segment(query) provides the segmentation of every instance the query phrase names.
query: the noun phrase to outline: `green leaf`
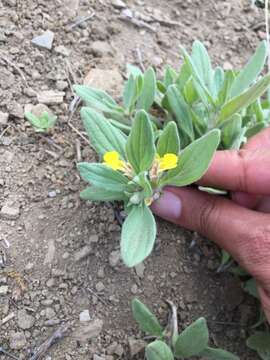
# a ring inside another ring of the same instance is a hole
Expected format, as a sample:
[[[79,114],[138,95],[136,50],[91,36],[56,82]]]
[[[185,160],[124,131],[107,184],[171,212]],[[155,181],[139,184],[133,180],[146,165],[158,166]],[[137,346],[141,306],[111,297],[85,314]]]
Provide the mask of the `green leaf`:
[[[135,266],[142,262],[151,252],[153,248],[156,236],[156,225],[154,217],[150,209],[143,203],[142,205],[138,206],[133,206],[129,214],[124,223],[122,228],[121,241],[121,252],[124,263],[129,267]]]
[[[252,296],[258,299],[259,299],[259,293],[258,295],[256,280],[254,278],[250,278],[252,279],[246,281],[244,284],[243,289]]]
[[[126,151],[127,157],[130,163],[137,174],[145,170],[149,170],[153,162],[155,155],[155,149],[153,129],[151,123],[147,114],[144,110],[139,110],[136,114],[131,131],[127,140],[126,147]]]
[[[139,97],[136,105],[137,109],[142,109],[146,111],[150,109],[154,102],[156,93],[156,77],[154,71],[152,67],[148,68],[144,74],[144,76],[143,87]]]
[[[270,73],[264,77],[242,94],[238,96],[233,98],[223,106],[218,117],[217,122],[218,124],[222,124],[222,123],[233,116],[236,113],[240,112],[243,109],[247,107],[260,97],[262,95],[263,95],[268,88],[270,84]]]
[[[128,178],[127,178],[119,172],[112,169],[107,166],[102,164],[88,163],[78,163],[78,167],[81,177],[86,181],[97,187],[112,191],[120,192],[125,191],[128,182]]]
[[[240,133],[241,135],[242,125],[242,119],[240,115],[236,114],[232,116],[231,120],[224,124],[224,128],[223,126],[222,131],[221,139],[225,149],[239,149],[239,148],[241,144],[237,144],[236,141],[239,136]]]
[[[103,115],[92,109],[85,107],[81,108],[81,115],[83,122],[84,126],[86,130],[92,146],[96,150],[98,154],[102,155],[106,152],[111,151],[116,151],[121,155],[124,160],[125,156],[125,152],[126,136],[123,132],[111,125],[109,121],[104,118]]]
[[[180,91],[182,91],[184,87],[187,82],[191,77],[191,73],[188,64],[184,63],[181,68],[178,76],[175,81],[176,84]]]
[[[189,137],[192,141],[194,138],[194,134],[192,124],[192,120],[189,111],[189,105],[186,103],[184,98],[179,90],[176,85],[172,85],[168,87],[163,104],[175,117],[177,121],[179,128],[183,130]]]
[[[125,84],[123,94],[123,102],[126,109],[130,110],[130,109],[135,102],[136,100],[136,82],[133,76],[134,75],[130,75],[126,83]]]
[[[167,65],[165,69],[164,82],[164,84],[166,88],[174,83],[177,77],[177,73],[171,66]]]
[[[162,336],[162,332],[163,330],[158,320],[155,315],[151,312],[149,308],[136,298],[132,300],[132,310],[134,319],[137,321],[139,325],[141,330],[151,335],[159,337]]]
[[[246,130],[245,135],[248,139],[249,138],[255,135],[260,132],[260,131],[266,127],[267,127],[267,124],[263,123],[258,123],[253,126],[247,129]]]
[[[218,104],[219,106],[223,106],[226,102],[229,96],[230,89],[234,80],[235,76],[233,71],[231,70],[225,72],[223,84],[218,94]]]
[[[202,92],[207,99],[208,101],[211,105],[215,105],[215,102],[213,98],[205,84],[203,78],[202,80],[201,75],[198,70],[193,60],[189,55],[185,49],[182,46],[180,47],[186,63],[189,67],[189,69],[195,81],[198,85],[202,91]]]
[[[209,91],[211,93],[213,93],[213,72],[211,64],[211,61],[207,51],[204,45],[199,41],[194,41],[192,48],[192,53],[191,57],[198,73],[198,74],[202,80],[205,86]]]
[[[255,53],[251,58],[248,63],[240,72],[235,79],[230,90],[230,96],[231,98],[235,97],[239,95],[247,89],[257,78],[263,69],[266,60],[267,54],[267,45],[266,41],[262,41]]]
[[[175,344],[175,356],[182,358],[190,358],[188,357],[199,355],[202,351],[206,349],[209,340],[209,336],[207,324],[205,318],[200,318],[186,328],[178,337]]]
[[[218,95],[223,86],[225,78],[225,76],[223,68],[219,67],[218,66],[215,70],[214,75],[214,82],[215,94],[217,98],[218,96]]]
[[[248,338],[247,342],[247,346],[251,349],[257,351],[261,358],[261,359],[265,360],[269,360],[270,358],[270,333],[266,332],[256,332],[255,334]]]
[[[239,360],[241,359],[237,356],[227,351],[220,349],[216,349],[208,347],[199,355],[201,356],[206,360]]]
[[[125,193],[121,192],[113,191],[102,188],[101,188],[94,186],[90,186],[83,190],[80,194],[81,199],[85,200],[94,201],[122,201],[126,199]]]
[[[142,72],[139,67],[129,64],[127,64],[127,68],[128,78],[131,75],[135,76],[133,77],[135,78],[140,75],[142,75]]]
[[[176,125],[175,122],[169,122],[164,128],[158,140],[157,147],[157,152],[161,157],[168,153],[178,154],[180,150],[180,141],[178,133],[178,130]]]
[[[174,358],[173,354],[171,350],[165,342],[158,340],[156,340],[148,345],[146,348],[146,359],[149,360],[174,360]]]
[[[184,96],[187,102],[187,103],[192,104],[198,99],[198,95],[196,90],[194,86],[194,83],[192,78],[190,78],[186,83],[183,90]]]
[[[202,137],[193,142],[183,150],[180,154],[178,164],[176,168],[169,171],[165,175],[161,180],[160,185],[162,186],[166,185],[185,186],[193,183],[199,180],[204,174],[207,170],[211,162],[213,156],[219,144],[220,138],[220,130],[214,129]]]

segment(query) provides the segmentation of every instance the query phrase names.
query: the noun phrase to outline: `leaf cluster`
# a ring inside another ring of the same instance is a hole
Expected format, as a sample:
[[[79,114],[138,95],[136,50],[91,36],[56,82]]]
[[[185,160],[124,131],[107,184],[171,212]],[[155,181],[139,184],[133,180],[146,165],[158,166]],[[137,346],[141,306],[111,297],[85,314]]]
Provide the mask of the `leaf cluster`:
[[[57,118],[57,116],[49,114],[49,113],[45,111],[39,116],[37,116],[30,112],[25,112],[25,117],[31,124],[37,133],[38,132],[46,132],[54,126],[56,122]]]

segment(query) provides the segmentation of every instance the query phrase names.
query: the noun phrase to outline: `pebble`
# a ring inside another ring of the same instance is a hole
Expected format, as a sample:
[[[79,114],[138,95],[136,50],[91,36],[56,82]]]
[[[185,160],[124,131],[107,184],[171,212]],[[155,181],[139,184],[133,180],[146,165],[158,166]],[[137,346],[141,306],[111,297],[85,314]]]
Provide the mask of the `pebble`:
[[[133,284],[131,288],[132,295],[133,293],[134,295],[137,294],[138,290],[138,286],[135,284]]]
[[[116,8],[117,9],[125,9],[127,7],[126,3],[121,0],[112,0],[112,6]]]
[[[135,271],[138,277],[142,278],[144,277],[144,273],[145,267],[143,263],[138,264],[135,268]]]
[[[4,285],[0,286],[0,296],[3,296],[7,294],[8,292],[8,286]]]
[[[54,190],[48,192],[48,196],[49,198],[53,198],[57,196],[57,192]]]
[[[32,44],[38,47],[45,49],[51,50],[54,38],[54,34],[52,31],[48,30],[41,35],[34,37],[31,41]]]
[[[7,113],[1,112],[0,110],[0,126],[2,125],[6,125],[8,121],[9,114]]]
[[[102,357],[98,355],[94,354],[93,356],[93,360],[106,360],[106,358],[104,357]]]
[[[59,104],[63,103],[63,100],[65,93],[61,91],[47,90],[48,91],[43,91],[37,94],[37,98],[39,103],[45,104],[48,105]]]
[[[76,262],[78,262],[82,260],[91,254],[92,250],[93,249],[89,246],[87,245],[85,246],[80,249],[74,254],[74,258]]]
[[[226,71],[234,69],[233,68],[233,66],[230,62],[226,61],[225,61],[223,65],[223,69]]]
[[[95,287],[97,292],[101,292],[104,291],[105,287],[103,283],[102,282],[98,282]]]
[[[25,347],[27,342],[26,343],[26,338],[24,333],[22,332],[11,332],[10,338],[9,340],[10,344],[10,348],[14,350],[19,350]]]
[[[54,49],[56,53],[60,54],[67,57],[70,55],[71,50],[62,45],[58,45],[60,46],[55,47],[55,49]]]
[[[96,319],[87,324],[83,324],[78,328],[75,330],[73,335],[75,338],[77,340],[81,342],[86,342],[92,339],[97,337],[101,332],[103,327],[103,321],[99,319]]]
[[[142,351],[147,345],[147,344],[144,340],[132,338],[132,337],[128,339],[129,349],[131,358],[133,357]]]
[[[22,309],[23,310],[18,310],[17,319],[18,317],[18,326],[22,329],[24,330],[32,328],[35,322],[35,318],[27,313],[26,310]]]
[[[53,278],[52,278],[48,279],[48,281],[46,282],[46,286],[50,288],[54,286],[55,284],[55,279]]]
[[[20,214],[20,210],[18,205],[10,206],[6,204],[2,207],[0,214],[0,218],[1,217],[8,220],[14,220],[18,218]]]
[[[9,105],[9,109],[10,115],[16,118],[18,118],[23,119],[24,117],[24,112],[23,108],[19,103],[13,102],[13,103]]]
[[[89,310],[83,310],[80,314],[79,316],[80,322],[87,322],[91,320],[89,312]]]
[[[111,355],[116,355],[120,357],[123,355],[124,351],[122,346],[116,342],[114,342],[106,349],[108,354]]]
[[[68,82],[67,82],[63,80],[59,80],[56,82],[56,86],[57,90],[61,91],[65,90],[68,86]]]
[[[45,310],[45,315],[46,319],[49,319],[47,320],[55,318],[56,314],[53,308],[49,307],[48,306]]]
[[[97,40],[92,43],[89,48],[90,53],[91,53],[97,57],[101,57],[111,55],[113,55],[112,49],[109,43],[105,41],[103,41]]]
[[[109,256],[109,263],[111,267],[115,267],[119,264],[121,256],[120,253],[120,251],[116,250],[118,251],[112,251]]]

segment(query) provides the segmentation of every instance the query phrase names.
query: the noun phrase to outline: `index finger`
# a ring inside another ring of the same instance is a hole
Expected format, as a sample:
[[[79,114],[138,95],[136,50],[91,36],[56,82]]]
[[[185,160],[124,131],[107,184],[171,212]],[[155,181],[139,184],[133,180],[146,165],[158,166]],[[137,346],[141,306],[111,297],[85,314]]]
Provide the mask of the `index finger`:
[[[199,185],[221,188],[226,190],[246,192],[251,194],[266,195],[270,195],[270,147],[263,147],[252,150],[248,149],[238,150],[233,150],[217,151],[207,172],[199,182]]]

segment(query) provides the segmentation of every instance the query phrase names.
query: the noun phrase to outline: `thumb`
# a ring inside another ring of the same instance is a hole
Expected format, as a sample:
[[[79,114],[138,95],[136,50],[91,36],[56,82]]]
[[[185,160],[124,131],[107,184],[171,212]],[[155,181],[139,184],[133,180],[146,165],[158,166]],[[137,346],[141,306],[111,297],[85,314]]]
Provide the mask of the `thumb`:
[[[152,205],[153,212],[159,216],[167,220],[180,225],[190,230],[196,231],[217,243],[222,248],[229,252],[237,261],[263,285],[267,282],[267,289],[270,293],[270,266],[269,262],[270,252],[270,240],[269,215],[253,211],[242,207],[230,200],[225,198],[207,194],[191,188],[183,188],[169,187],[165,191],[161,198]]]

